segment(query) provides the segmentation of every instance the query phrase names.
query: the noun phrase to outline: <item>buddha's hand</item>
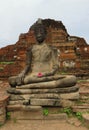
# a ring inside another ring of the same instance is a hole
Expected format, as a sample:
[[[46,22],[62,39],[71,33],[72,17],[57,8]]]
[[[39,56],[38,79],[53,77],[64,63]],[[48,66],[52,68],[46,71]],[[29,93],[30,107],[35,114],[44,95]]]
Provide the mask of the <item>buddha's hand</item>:
[[[21,85],[23,83],[25,75],[22,73],[21,74],[20,73],[16,79],[16,81],[17,85]]]
[[[40,71],[37,75],[38,79],[39,78],[43,77],[43,75]]]
[[[53,70],[49,72],[44,72],[43,75],[43,77],[51,76],[54,75],[54,71]]]

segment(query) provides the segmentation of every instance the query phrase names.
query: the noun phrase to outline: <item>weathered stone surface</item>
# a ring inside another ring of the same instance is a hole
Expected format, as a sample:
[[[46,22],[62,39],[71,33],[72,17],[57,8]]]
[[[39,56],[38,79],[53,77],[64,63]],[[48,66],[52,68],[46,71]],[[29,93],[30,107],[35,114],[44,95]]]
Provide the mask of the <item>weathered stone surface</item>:
[[[89,113],[85,113],[83,114],[82,115],[82,116],[84,120],[85,125],[89,127]]]
[[[1,115],[0,116],[0,125],[4,124],[6,120],[6,113],[5,113]]]
[[[73,118],[68,118],[67,122],[70,124],[75,126],[78,127],[82,125],[82,122],[77,119],[76,117],[71,117]]]
[[[8,93],[13,94],[20,94],[22,93],[14,88],[9,88],[7,91]]]
[[[23,105],[22,110],[18,111],[13,111],[11,112],[10,110],[11,115],[11,119],[19,119],[23,120],[36,119],[43,119],[43,112],[41,107],[39,106],[24,106]]]
[[[36,106],[34,105],[47,106],[60,106],[60,99],[31,99],[30,102],[30,104]]]
[[[76,83],[76,77],[74,76],[67,76],[53,75],[54,76],[44,77],[39,78],[35,77],[31,77],[29,80],[29,84],[18,86],[15,87],[17,88],[19,88],[22,89],[20,88],[24,89],[37,88],[35,89],[40,88],[62,88],[74,86]]]
[[[31,94],[25,94],[21,95],[25,100],[29,100],[31,96]]]
[[[39,78],[35,78],[31,79],[31,82],[33,82],[33,84],[29,84],[18,86],[16,86],[16,88],[20,89],[18,88],[23,89],[27,89],[36,88],[34,89],[41,88],[45,88],[43,89],[48,88],[56,88],[57,86],[56,85],[56,81],[49,81],[52,80],[62,79],[64,76],[60,76],[58,75],[56,76],[45,77]],[[59,86],[61,87],[60,84]],[[36,81],[37,83],[35,83]],[[43,82],[44,81],[46,82]],[[50,82],[47,82],[48,81]],[[38,82],[39,82],[40,83],[38,83]]]
[[[31,94],[29,95],[30,99],[36,98],[39,99],[59,99],[60,97],[60,95],[55,93],[44,93],[46,94],[42,93],[44,94]]]
[[[5,123],[6,117],[6,108],[9,96],[8,94],[2,92],[1,94],[0,92],[0,123],[1,125]]]
[[[79,92],[77,92],[79,91],[70,93],[60,94],[60,98],[62,99],[66,99],[75,100],[79,99]]]
[[[89,112],[89,104],[84,104],[82,105],[76,105],[72,106],[73,113],[74,112]]]
[[[15,111],[19,110],[30,111],[38,111],[43,108],[40,106],[33,106],[29,105],[27,106],[19,104],[15,104],[17,105],[8,105],[7,108],[8,111]]]
[[[22,109],[22,105],[20,104],[17,104],[13,105],[7,105],[6,109],[7,107],[7,111],[14,111],[21,110]]]
[[[24,103],[25,102],[27,101],[25,100],[19,100],[15,101],[8,101],[10,102],[7,104],[12,105],[20,104],[20,105]]]
[[[6,113],[6,111],[5,106],[0,106],[0,116],[5,113]]]
[[[48,114],[46,117],[45,115],[43,119],[50,120],[67,120],[68,117],[67,116],[65,113],[60,113],[62,114]]]
[[[22,109],[22,110],[26,111],[30,111],[35,112],[43,109],[42,108],[41,106],[31,106],[33,105],[25,106],[23,104]]]
[[[24,100],[24,98],[20,95],[10,95],[10,99],[11,101],[20,100]]]
[[[70,107],[74,105],[74,102],[69,100],[62,99],[61,101],[60,99],[60,105],[63,107]]]
[[[26,100],[28,100],[34,98],[43,99],[41,98],[46,99],[59,99],[60,98],[60,94],[54,93],[41,93],[43,94],[38,93],[40,94],[24,94],[20,96],[22,97]]]
[[[16,89],[10,88],[8,91],[9,93],[14,94],[30,94],[34,93],[32,94],[43,93],[68,93],[75,92],[79,90],[79,87],[77,85],[75,86],[65,88],[61,88],[47,89],[22,89],[18,88],[20,89]]]

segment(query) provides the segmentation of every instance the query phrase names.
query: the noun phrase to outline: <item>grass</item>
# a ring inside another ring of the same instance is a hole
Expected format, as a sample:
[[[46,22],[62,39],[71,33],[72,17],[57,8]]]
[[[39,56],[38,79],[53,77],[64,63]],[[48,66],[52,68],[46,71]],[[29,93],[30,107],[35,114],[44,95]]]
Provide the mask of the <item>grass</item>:
[[[87,81],[85,80],[80,79],[82,80],[77,80],[78,83],[85,82]]]
[[[8,62],[0,62],[0,64],[5,65],[14,64],[14,62],[12,61]]]

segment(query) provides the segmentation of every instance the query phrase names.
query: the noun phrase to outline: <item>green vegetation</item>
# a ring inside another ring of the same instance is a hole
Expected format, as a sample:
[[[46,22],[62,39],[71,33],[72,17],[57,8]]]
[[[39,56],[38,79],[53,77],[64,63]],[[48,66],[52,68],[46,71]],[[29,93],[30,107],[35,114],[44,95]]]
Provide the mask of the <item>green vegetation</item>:
[[[17,123],[17,119],[15,117],[13,120],[14,123]]]
[[[5,69],[2,67],[0,67],[0,71],[3,71]]]
[[[11,119],[11,114],[12,113],[8,112],[6,114],[6,119],[9,119],[7,120]]]
[[[5,65],[14,64],[14,62],[12,61],[8,62],[0,62],[0,64]]]
[[[82,112],[76,112],[75,115],[80,121],[83,121]]]
[[[0,127],[4,126],[2,125],[4,124],[0,124]]]
[[[64,107],[66,108],[61,108],[63,109],[59,110],[59,113],[66,113],[68,116],[69,117],[73,116],[73,112],[71,108],[69,107]]]
[[[77,80],[77,82],[81,83],[82,82],[86,82],[86,80],[84,80],[80,79],[82,80]]]
[[[44,108],[43,111],[43,115],[47,116],[49,113],[49,112],[48,108]]]
[[[73,112],[71,108],[63,108],[63,112],[67,114],[69,116],[67,117],[72,117],[73,116],[80,120],[81,121],[83,121],[82,112]]]
[[[63,109],[59,110],[60,111],[56,113],[65,113],[69,116],[67,117],[73,117],[71,116],[77,117],[81,122],[83,120],[82,113],[83,112],[73,112],[71,108],[69,107],[65,107],[67,108],[61,108]],[[43,115],[47,116],[49,113],[49,112],[48,108],[44,108],[43,111]],[[52,112],[52,114],[53,114],[53,113]],[[54,112],[54,114],[55,114],[55,113]]]

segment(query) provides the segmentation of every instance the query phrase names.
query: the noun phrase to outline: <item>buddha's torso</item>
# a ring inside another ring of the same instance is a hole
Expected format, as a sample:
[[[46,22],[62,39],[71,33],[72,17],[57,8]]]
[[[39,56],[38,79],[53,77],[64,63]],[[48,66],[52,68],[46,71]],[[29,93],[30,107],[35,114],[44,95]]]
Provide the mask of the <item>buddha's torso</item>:
[[[41,45],[36,45],[32,47],[32,62],[31,67],[32,73],[47,72],[51,71],[52,69],[52,51],[48,45],[44,43]]]

